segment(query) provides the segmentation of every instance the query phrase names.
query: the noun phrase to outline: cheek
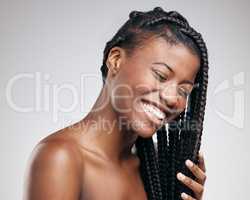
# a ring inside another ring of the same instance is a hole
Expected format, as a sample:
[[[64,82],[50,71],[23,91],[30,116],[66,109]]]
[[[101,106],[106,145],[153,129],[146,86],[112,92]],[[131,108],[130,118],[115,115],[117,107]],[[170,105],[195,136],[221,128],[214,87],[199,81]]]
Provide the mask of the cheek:
[[[171,120],[177,118],[185,109],[186,105],[186,101],[183,99],[184,100],[179,100],[176,106],[173,114],[170,118]]]
[[[181,112],[184,111],[184,110],[186,106],[186,101],[187,100],[183,99],[179,101],[179,105],[178,105]]]
[[[139,59],[131,59],[122,65],[121,68],[120,78],[122,81],[127,83],[132,86],[142,85],[146,85],[154,81],[154,77],[153,76],[152,71],[148,63],[143,60]]]
[[[175,116],[176,117],[182,113],[185,109],[186,105],[186,101],[183,99],[184,100],[180,100],[177,106],[177,110]]]
[[[121,69],[115,78],[112,85],[113,92],[111,96],[114,108],[117,111],[124,114],[128,113],[134,110],[142,96],[153,91],[153,90],[157,88],[157,81],[153,75],[151,69],[147,67],[141,63],[136,62],[129,64],[122,64]]]
[[[130,86],[126,84],[120,84],[113,87],[111,97],[111,102],[113,107],[116,112],[126,114],[124,113],[129,113],[131,110],[131,103],[133,99],[133,92]]]
[[[128,100],[135,100],[139,98],[143,95],[148,93],[151,92],[157,88],[157,83],[152,74],[146,70],[145,71],[144,69],[142,74],[141,71],[137,70],[139,71],[134,71],[134,73],[121,73],[121,74],[120,82],[115,84],[117,85],[123,85],[123,86],[126,91],[122,91],[121,93],[126,94],[124,95],[131,97],[126,99]]]

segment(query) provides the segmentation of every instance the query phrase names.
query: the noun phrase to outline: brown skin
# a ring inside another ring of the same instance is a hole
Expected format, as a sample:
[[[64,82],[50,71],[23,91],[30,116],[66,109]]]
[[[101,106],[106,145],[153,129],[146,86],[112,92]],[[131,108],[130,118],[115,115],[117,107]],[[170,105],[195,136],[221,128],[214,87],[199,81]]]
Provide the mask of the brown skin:
[[[78,123],[52,134],[42,140],[34,149],[30,161],[25,185],[24,200],[96,200],[100,199],[121,200],[145,200],[146,196],[141,178],[139,174],[139,159],[135,154],[131,153],[131,149],[137,137],[151,137],[162,125],[178,116],[185,109],[186,100],[183,94],[183,90],[190,92],[192,88],[191,84],[185,82],[185,80],[194,81],[199,68],[199,58],[183,45],[177,45],[171,46],[161,38],[152,38],[141,48],[135,50],[131,56],[127,55],[124,49],[117,47],[111,49],[106,63],[109,68],[107,80],[97,100],[88,115]],[[195,193],[195,197],[188,198],[201,200],[205,178],[205,170],[204,161],[201,157],[199,164],[189,168],[198,179],[192,180],[187,177],[181,182],[191,188]],[[149,116],[143,111],[142,106],[143,101],[153,103],[164,110],[171,111],[163,121]],[[157,62],[169,64],[173,72],[161,64],[151,64]],[[143,126],[135,126],[135,122]]]

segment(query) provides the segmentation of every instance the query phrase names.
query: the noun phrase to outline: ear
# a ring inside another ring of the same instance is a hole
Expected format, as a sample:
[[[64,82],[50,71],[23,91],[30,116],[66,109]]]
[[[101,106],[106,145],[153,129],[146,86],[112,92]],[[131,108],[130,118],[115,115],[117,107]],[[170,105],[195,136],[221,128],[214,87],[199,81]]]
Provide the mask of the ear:
[[[124,49],[123,49],[119,47],[113,47],[109,52],[106,62],[106,64],[108,68],[109,73],[113,76],[117,74],[119,71],[121,67],[121,64],[124,58],[125,54],[125,53]]]

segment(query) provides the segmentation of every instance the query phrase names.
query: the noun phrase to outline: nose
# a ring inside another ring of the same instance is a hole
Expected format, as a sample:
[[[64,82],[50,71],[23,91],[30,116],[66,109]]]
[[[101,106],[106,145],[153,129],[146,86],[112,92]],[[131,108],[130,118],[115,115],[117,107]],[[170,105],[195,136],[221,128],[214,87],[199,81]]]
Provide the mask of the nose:
[[[164,103],[168,108],[176,110],[178,107],[179,100],[179,96],[177,91],[178,89],[177,90],[177,85],[175,84],[169,84],[169,85],[164,87],[160,89],[160,99],[162,99]]]

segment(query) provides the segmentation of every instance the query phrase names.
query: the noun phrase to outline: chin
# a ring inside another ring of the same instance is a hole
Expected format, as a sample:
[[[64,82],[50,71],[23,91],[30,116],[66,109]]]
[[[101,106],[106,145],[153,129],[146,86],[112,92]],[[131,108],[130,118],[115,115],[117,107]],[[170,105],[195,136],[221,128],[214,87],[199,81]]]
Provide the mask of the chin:
[[[149,138],[153,136],[157,131],[157,130],[161,128],[162,124],[161,126],[159,125],[153,124],[153,123],[148,121],[142,120],[139,118],[131,120],[130,127],[133,131],[134,132],[139,136],[143,138]]]
[[[133,110],[135,111],[131,113],[133,114],[129,116],[130,126],[130,127],[137,135],[142,137],[145,138],[149,138],[153,136],[157,131],[158,130],[167,122],[166,119],[159,120],[152,116],[146,113],[145,112],[142,108],[141,110],[137,109],[139,110]]]

